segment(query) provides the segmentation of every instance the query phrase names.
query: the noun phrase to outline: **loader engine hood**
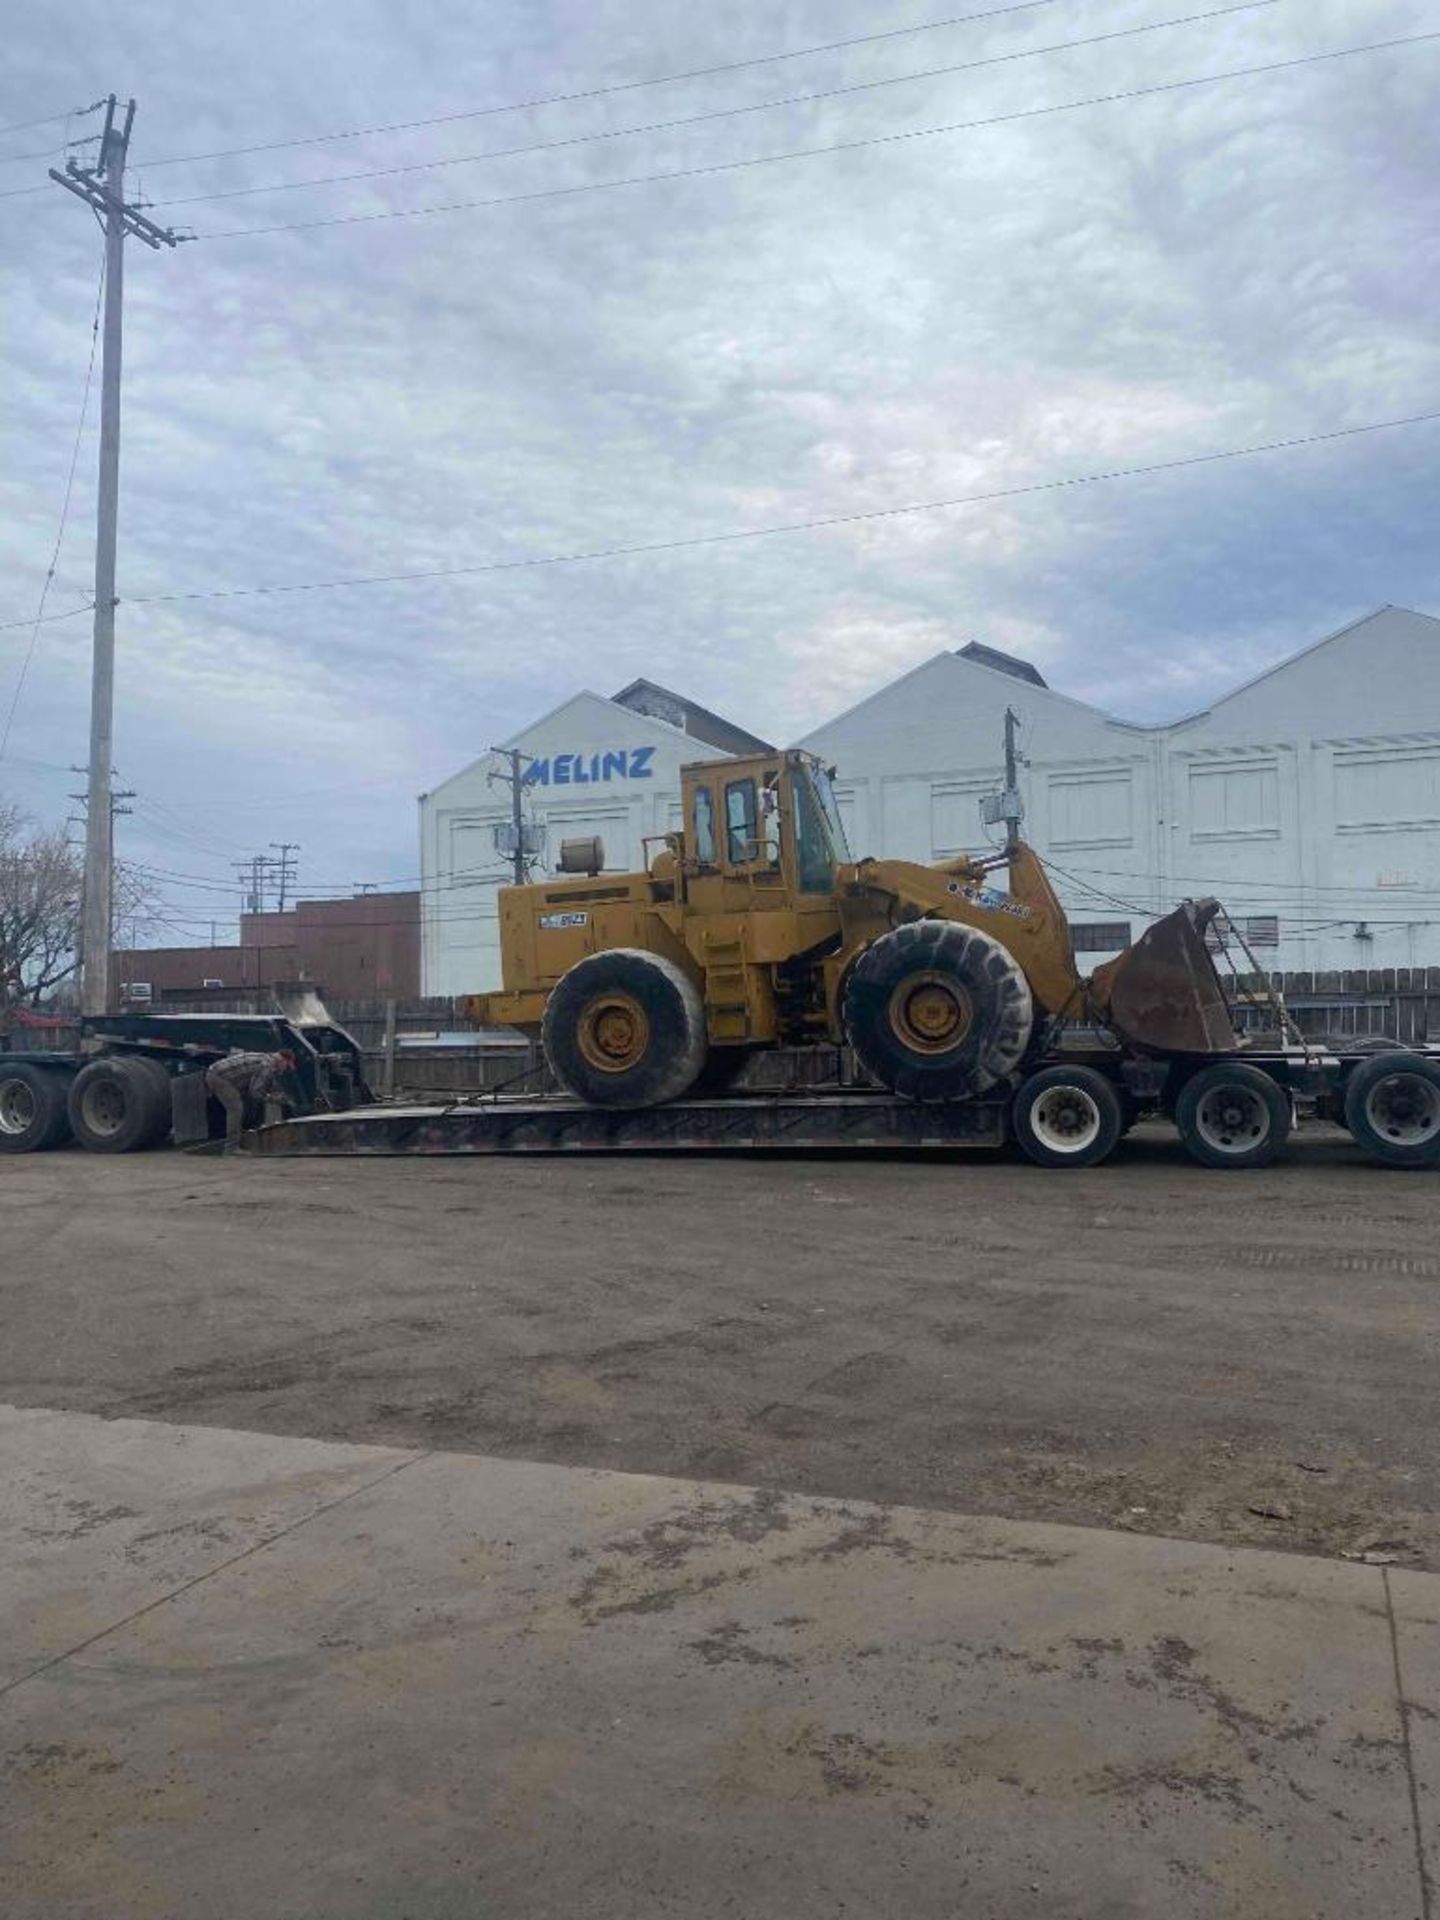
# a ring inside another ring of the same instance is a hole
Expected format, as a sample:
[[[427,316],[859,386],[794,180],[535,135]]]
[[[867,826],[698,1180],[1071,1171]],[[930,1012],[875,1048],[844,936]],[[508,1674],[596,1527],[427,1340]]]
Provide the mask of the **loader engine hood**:
[[[1194,1054],[1232,1053],[1241,1047],[1217,971],[1206,945],[1204,933],[1221,908],[1217,900],[1188,901],[1150,927],[1129,949],[1093,973],[1091,993],[1104,1019],[1122,1041],[1143,1052]]]

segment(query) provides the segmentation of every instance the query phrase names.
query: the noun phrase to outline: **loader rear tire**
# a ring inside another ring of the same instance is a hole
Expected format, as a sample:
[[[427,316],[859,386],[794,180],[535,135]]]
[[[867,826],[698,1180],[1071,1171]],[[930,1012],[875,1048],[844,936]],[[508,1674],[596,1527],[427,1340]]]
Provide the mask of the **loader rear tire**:
[[[659,955],[640,949],[616,949],[588,956],[570,969],[551,993],[543,1017],[542,1038],[546,1061],[563,1088],[591,1105],[632,1109],[657,1105],[676,1099],[693,1085],[706,1059],[707,1041],[704,1007],[697,987],[681,969]]]
[[[851,1047],[866,1070],[895,1093],[922,1102],[954,1101],[979,1095],[1017,1070],[1029,1044],[1033,1025],[1032,997],[1022,968],[999,942],[978,929],[943,920],[918,920],[883,935],[861,954],[850,970],[844,997],[844,1023]]]

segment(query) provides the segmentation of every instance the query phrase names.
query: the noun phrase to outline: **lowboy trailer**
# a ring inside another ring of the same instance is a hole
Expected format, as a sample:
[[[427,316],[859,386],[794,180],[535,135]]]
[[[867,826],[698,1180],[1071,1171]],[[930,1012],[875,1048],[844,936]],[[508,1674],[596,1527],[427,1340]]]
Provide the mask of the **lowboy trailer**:
[[[1294,1124],[1297,1101],[1347,1129],[1369,1158],[1398,1167],[1440,1167],[1440,1047],[1351,1056],[1297,1045],[1206,1060],[1135,1059],[1108,1049],[1060,1049],[1018,1088],[998,1087],[977,1098],[947,1103],[910,1102],[882,1089],[853,1087],[692,1095],[647,1108],[596,1107],[564,1094],[526,1095],[499,1090],[446,1105],[375,1104],[347,1112],[311,1112],[253,1131],[243,1141],[244,1150],[258,1155],[477,1155],[600,1152],[901,1150],[918,1154],[1015,1144],[1035,1163],[1060,1169],[1097,1165],[1130,1127],[1143,1118],[1171,1119],[1190,1157],[1209,1168],[1238,1169],[1267,1165],[1281,1152]]]

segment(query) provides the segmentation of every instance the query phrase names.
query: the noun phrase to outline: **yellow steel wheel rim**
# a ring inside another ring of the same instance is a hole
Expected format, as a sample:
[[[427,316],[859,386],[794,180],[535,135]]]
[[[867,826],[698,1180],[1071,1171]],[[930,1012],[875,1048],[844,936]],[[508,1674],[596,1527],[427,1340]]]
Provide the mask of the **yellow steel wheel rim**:
[[[963,1042],[973,1022],[973,1004],[965,987],[948,975],[929,970],[909,974],[895,987],[890,999],[888,1012],[892,1033],[911,1051],[926,1054],[945,1054]]]
[[[643,1059],[650,1045],[650,1022],[644,1009],[632,995],[617,990],[598,995],[586,1005],[580,1017],[577,1038],[580,1051],[587,1064],[601,1073],[622,1073],[631,1069]]]

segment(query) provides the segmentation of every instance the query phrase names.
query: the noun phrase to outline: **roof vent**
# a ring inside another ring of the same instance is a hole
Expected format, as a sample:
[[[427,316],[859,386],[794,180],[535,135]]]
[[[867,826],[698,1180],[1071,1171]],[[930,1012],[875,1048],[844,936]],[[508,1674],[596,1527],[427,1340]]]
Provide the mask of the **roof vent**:
[[[981,643],[972,642],[955,651],[959,657],[1042,688],[1048,687],[1046,681],[1031,663]]]

